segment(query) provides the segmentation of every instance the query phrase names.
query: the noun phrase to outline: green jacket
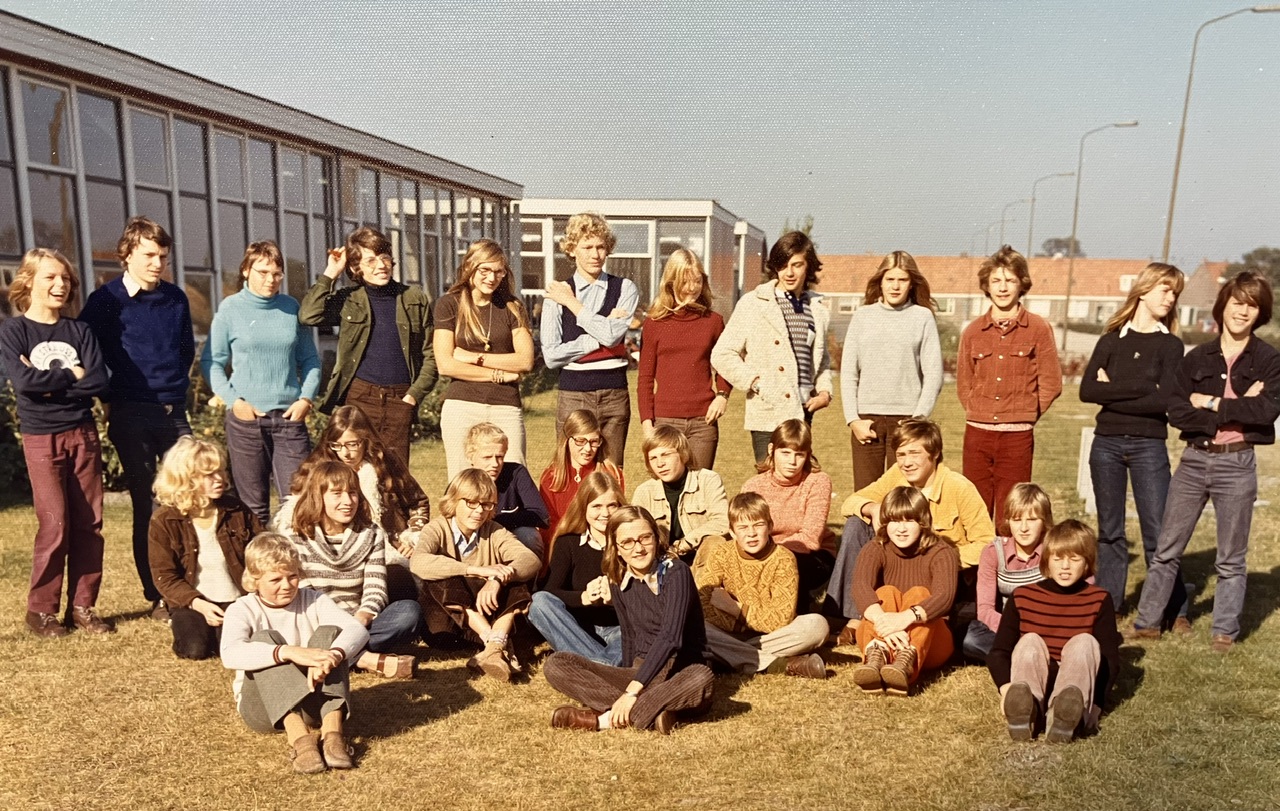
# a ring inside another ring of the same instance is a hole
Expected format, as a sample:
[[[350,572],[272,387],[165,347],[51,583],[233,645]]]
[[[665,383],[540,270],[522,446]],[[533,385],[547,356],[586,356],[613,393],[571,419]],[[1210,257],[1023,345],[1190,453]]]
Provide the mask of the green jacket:
[[[338,327],[337,359],[318,409],[328,414],[343,402],[366,350],[372,325],[371,310],[366,289],[362,284],[334,290],[337,280],[322,275],[302,299],[298,315],[300,323],[310,326]],[[437,369],[431,342],[433,337],[432,308],[429,296],[420,288],[408,286],[399,297],[396,319],[401,345],[412,381],[407,393],[420,404],[437,380]]]

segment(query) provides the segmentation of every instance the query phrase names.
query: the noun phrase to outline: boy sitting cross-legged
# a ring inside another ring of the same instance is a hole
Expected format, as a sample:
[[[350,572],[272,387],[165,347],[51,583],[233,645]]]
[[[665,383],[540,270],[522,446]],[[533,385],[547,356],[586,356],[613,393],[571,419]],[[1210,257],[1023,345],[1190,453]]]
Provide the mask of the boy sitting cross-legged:
[[[1119,672],[1119,639],[1112,601],[1105,590],[1085,581],[1096,570],[1097,542],[1094,532],[1078,521],[1068,519],[1052,528],[1044,537],[1040,567],[1047,580],[1015,589],[1003,612],[987,665],[1002,696],[1002,708],[1013,740],[1030,740],[1042,709],[1047,709],[1045,720],[1046,739],[1055,743],[1070,742],[1079,730],[1095,730],[1106,695]]]
[[[733,543],[720,543],[706,551],[705,565],[695,574],[706,622],[708,650],[714,659],[740,672],[771,672],[810,678],[827,678],[825,663],[815,651],[824,643],[830,628],[825,618],[818,614],[796,615],[799,574],[794,553],[772,541],[772,521],[768,503],[757,493],[745,492],[735,496],[727,508]]]

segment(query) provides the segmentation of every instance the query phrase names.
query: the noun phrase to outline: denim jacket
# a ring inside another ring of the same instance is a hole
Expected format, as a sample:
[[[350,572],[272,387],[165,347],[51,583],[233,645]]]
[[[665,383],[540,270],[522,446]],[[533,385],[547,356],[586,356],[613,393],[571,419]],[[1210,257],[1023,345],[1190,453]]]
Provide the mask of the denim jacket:
[[[1180,363],[1168,403],[1169,423],[1181,431],[1180,438],[1187,442],[1212,441],[1220,427],[1229,423],[1241,424],[1245,441],[1255,445],[1275,443],[1275,422],[1280,416],[1280,352],[1254,334],[1237,358],[1231,369],[1231,385],[1237,399],[1223,399],[1216,411],[1194,408],[1189,401],[1192,393],[1221,397],[1225,391],[1227,367],[1219,339],[1197,347],[1187,354]],[[1264,388],[1258,396],[1244,397],[1245,392],[1257,381],[1263,381]]]

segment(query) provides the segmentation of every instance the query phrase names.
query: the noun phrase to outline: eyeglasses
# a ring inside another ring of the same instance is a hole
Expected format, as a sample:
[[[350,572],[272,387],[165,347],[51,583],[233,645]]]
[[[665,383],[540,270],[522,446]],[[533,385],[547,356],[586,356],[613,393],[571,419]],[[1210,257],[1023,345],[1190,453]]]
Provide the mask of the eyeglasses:
[[[364,440],[355,440],[346,442],[335,442],[328,445],[329,450],[335,453],[346,451],[352,452],[360,450],[363,446]]]
[[[632,539],[618,539],[616,543],[620,550],[629,551],[639,546],[647,547],[655,543],[655,536],[650,532]]]
[[[475,275],[483,277],[487,277],[499,280],[505,277],[508,271],[503,268],[489,269],[491,268],[481,268],[477,270]]]
[[[577,448],[589,447],[592,449],[598,449],[602,446],[603,439],[598,437],[593,439],[575,436],[570,438]]]
[[[472,511],[481,510],[487,512],[493,510],[496,506],[496,502],[490,501],[474,501],[463,497],[462,502],[467,509]]]
[[[388,267],[394,268],[395,262],[393,257],[385,254],[374,257],[361,260],[360,265],[363,268],[374,269],[384,265]]]

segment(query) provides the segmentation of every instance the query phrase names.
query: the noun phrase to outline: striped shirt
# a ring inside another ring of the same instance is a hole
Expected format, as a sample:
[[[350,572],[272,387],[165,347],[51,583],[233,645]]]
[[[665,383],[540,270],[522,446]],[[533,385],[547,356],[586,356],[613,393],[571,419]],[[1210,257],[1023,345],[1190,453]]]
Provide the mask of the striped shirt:
[[[788,330],[791,345],[797,364],[797,378],[802,399],[806,400],[814,394],[814,379],[812,343],[816,338],[816,328],[811,306],[812,297],[807,291],[801,294],[798,299],[801,304],[801,312],[796,312],[793,300],[780,288],[776,288],[776,297]]]
[[[340,536],[327,538],[317,527],[310,538],[291,535],[301,560],[302,586],[312,588],[327,595],[341,608],[350,614],[363,610],[375,616],[382,611],[388,601],[385,558],[386,534],[379,526],[373,525],[357,533],[349,529]]]

